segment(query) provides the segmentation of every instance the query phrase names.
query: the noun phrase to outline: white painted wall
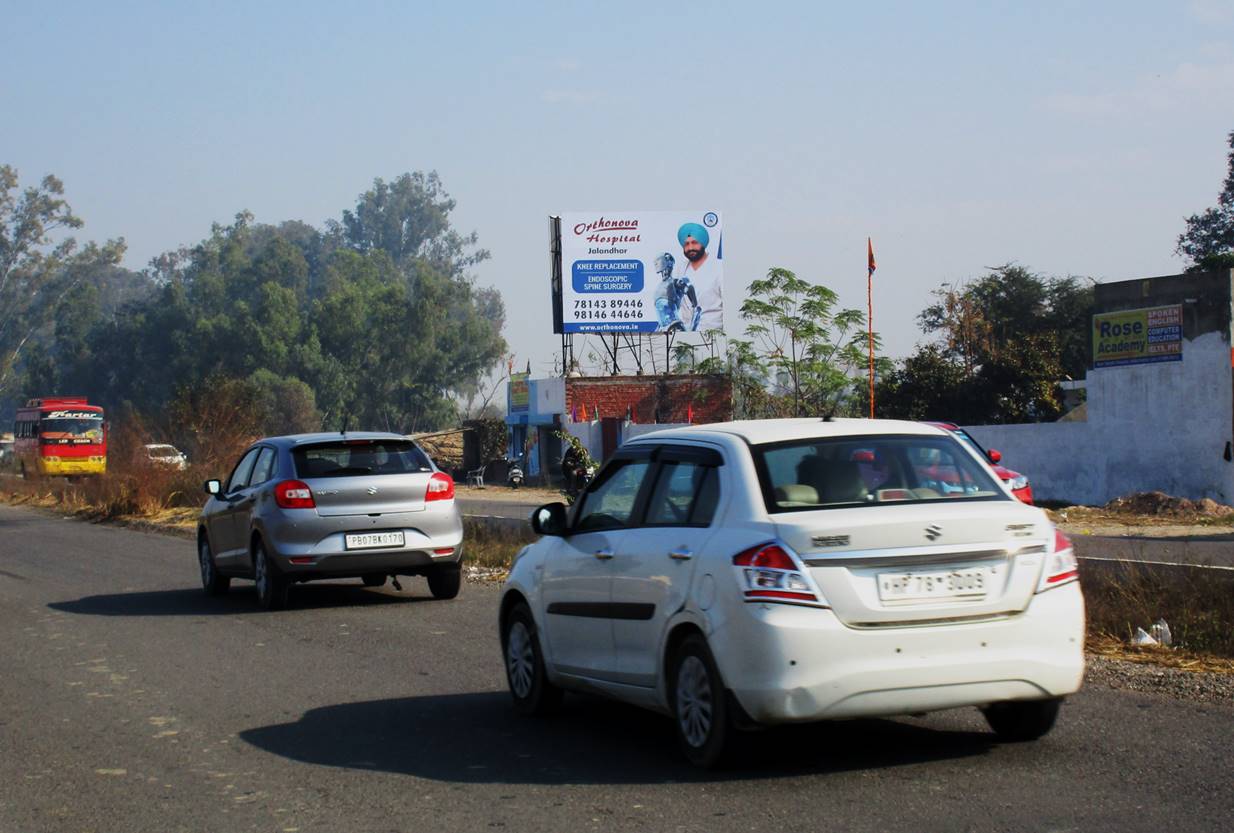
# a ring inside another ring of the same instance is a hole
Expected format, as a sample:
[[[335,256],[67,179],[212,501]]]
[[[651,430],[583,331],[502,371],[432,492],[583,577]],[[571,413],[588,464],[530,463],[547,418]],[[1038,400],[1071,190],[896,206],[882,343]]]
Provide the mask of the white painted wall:
[[[1223,457],[1227,442],[1234,439],[1234,378],[1231,371],[1231,344],[1220,332],[1209,332],[1183,343],[1183,361],[1089,370],[1087,377],[1088,422],[1073,422],[965,427],[983,446],[1001,451],[1004,465],[1028,476],[1036,499],[1101,505],[1114,498],[1136,492],[1156,490],[1193,499],[1207,497],[1225,504],[1234,504],[1234,464]]]
[[[564,425],[565,430],[580,440],[595,460],[601,460],[603,448],[601,422],[589,422],[568,423]],[[648,424],[624,423],[622,433],[622,443],[635,437],[658,431],[685,426],[689,423],[673,424]]]

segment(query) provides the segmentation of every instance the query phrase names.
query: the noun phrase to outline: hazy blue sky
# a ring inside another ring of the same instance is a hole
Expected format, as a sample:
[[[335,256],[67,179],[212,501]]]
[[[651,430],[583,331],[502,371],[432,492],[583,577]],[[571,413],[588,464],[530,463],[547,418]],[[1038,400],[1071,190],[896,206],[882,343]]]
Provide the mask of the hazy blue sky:
[[[494,254],[476,273],[479,283],[498,287],[506,298],[510,349],[539,374],[550,372],[558,342],[550,328],[546,215],[574,209],[718,209],[724,211],[727,327],[739,332],[738,306],[749,281],[780,265],[837,291],[844,306],[865,306],[865,238],[872,235],[880,267],[875,276],[875,323],[892,355],[905,355],[921,337],[914,320],[934,288],[1012,260],[1050,275],[1077,274],[1108,281],[1180,271],[1173,249],[1185,215],[1213,206],[1225,172],[1226,136],[1234,127],[1234,2],[1121,2],[755,3],[196,3],[4,3],[0,33],[0,157],[30,182],[50,171],[61,177],[89,238],[126,237],[132,269],[164,250],[198,241],[244,208],[264,222],[337,218],[375,178],[435,168],[459,205],[453,220]]]

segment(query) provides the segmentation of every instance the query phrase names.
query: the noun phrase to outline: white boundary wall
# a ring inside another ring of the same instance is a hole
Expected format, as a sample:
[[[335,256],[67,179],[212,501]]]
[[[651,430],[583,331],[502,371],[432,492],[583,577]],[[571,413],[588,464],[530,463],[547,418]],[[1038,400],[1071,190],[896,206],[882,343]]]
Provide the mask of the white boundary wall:
[[[1223,458],[1234,431],[1234,386],[1230,342],[1214,331],[1183,343],[1183,361],[1089,370],[1087,379],[1089,421],[965,427],[985,447],[1001,451],[1004,465],[1028,476],[1036,499],[1102,505],[1113,498],[1136,492],[1159,490],[1171,495],[1195,499],[1207,497],[1225,504],[1234,504],[1234,463]]]
[[[602,435],[601,422],[589,422],[567,423],[562,427],[572,435],[578,438],[588,450],[593,459],[598,461],[602,459]],[[621,443],[639,436],[658,431],[681,427],[684,427],[690,423],[672,424],[646,424],[624,423],[622,428]]]

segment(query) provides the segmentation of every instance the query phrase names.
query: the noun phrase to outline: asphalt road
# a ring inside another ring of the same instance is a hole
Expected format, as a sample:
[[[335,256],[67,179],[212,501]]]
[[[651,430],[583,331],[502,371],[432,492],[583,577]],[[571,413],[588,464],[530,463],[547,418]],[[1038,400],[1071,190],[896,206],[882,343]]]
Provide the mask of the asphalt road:
[[[1067,702],[1055,732],[1034,744],[996,745],[975,710],[774,730],[747,737],[736,769],[717,774],[698,772],[677,758],[667,720],[610,702],[572,696],[560,717],[540,722],[517,717],[507,703],[494,625],[497,587],[470,584],[454,602],[432,601],[421,579],[406,582],[404,592],[363,589],[358,582],[302,586],[292,590],[292,610],[258,613],[250,583],[242,582],[224,599],[208,599],[200,592],[191,541],[0,507],[0,832],[75,831],[400,831],[405,830],[654,831],[1229,830],[1234,811],[1234,706],[1206,706],[1161,697],[1089,687]]]

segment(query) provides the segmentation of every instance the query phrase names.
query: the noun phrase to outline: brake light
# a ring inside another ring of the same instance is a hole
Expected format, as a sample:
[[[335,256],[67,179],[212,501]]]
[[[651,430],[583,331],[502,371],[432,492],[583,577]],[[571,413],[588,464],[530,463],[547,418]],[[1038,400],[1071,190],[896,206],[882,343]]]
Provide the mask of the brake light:
[[[732,559],[745,600],[788,603],[821,604],[820,597],[811,580],[794,556],[779,544],[772,542],[754,547],[737,554]]]
[[[296,480],[287,480],[277,484],[274,489],[276,503],[280,508],[293,509],[315,508],[315,501],[310,488],[306,483]]]
[[[455,485],[453,479],[448,475],[442,472],[436,472],[430,477],[425,498],[426,502],[442,500],[453,500],[455,496]]]
[[[1039,584],[1038,592],[1078,580],[1078,563],[1072,543],[1061,531],[1056,529],[1053,550],[1047,555],[1046,566]]]

